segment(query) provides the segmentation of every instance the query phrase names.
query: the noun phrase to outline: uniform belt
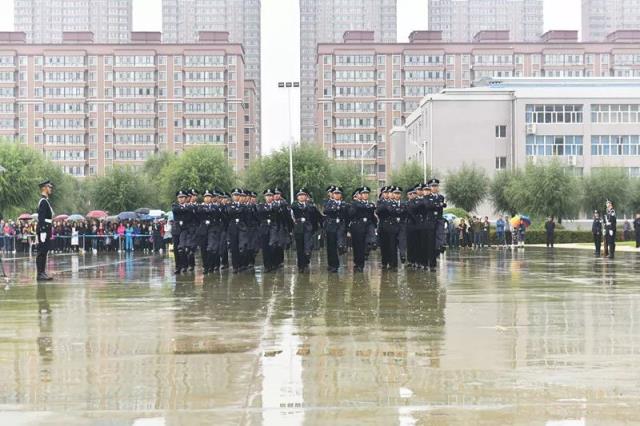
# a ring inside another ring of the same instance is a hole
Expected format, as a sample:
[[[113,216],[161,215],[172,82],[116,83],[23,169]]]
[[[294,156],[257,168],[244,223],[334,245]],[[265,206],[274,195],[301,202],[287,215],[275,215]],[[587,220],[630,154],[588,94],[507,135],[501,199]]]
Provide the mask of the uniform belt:
[[[236,218],[235,221],[236,225],[238,223],[240,223],[240,219],[238,218]]]
[[[296,222],[299,223],[304,223],[306,222],[306,218],[302,217],[304,218],[300,218],[296,219]]]
[[[47,223],[51,223],[54,221],[51,219],[45,219],[44,221]]]
[[[340,223],[341,221],[341,219],[339,218],[328,218],[329,221],[332,221],[336,223]]]
[[[184,225],[184,222],[182,221],[180,221],[178,222],[180,226]]]

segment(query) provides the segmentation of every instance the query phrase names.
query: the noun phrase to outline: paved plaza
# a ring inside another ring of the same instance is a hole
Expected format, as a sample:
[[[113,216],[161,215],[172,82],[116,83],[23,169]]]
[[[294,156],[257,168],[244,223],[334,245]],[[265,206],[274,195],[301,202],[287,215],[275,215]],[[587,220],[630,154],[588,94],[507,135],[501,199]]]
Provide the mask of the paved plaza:
[[[310,274],[296,274],[290,259],[285,270],[274,274],[238,274],[172,276],[172,259],[160,256],[61,255],[50,258],[50,271],[59,274],[56,282],[35,284],[32,259],[4,259],[12,281],[0,293],[0,424],[121,425],[396,425],[531,424],[540,425],[623,424],[637,421],[640,402],[640,259],[634,253],[620,253],[614,261],[593,258],[587,251],[531,248],[517,251],[489,250],[449,254],[436,274],[415,271],[381,272],[371,259],[364,274],[325,272],[326,261],[315,254]]]

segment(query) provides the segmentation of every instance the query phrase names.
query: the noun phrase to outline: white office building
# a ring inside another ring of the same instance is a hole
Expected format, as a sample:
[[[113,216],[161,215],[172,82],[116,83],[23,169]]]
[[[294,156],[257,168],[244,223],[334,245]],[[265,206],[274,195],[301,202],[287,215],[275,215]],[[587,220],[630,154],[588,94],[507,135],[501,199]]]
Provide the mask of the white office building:
[[[581,79],[513,79],[493,80],[485,86],[462,89],[444,89],[441,93],[425,97],[419,107],[406,121],[405,128],[395,132],[391,139],[396,154],[392,155],[392,169],[407,160],[423,161],[426,153],[426,163],[440,175],[455,170],[465,163],[474,164],[486,170],[491,177],[497,170],[521,168],[529,161],[542,162],[557,158],[576,175],[588,174],[594,169],[606,167],[624,168],[632,177],[640,177],[640,82],[636,79],[585,78]]]

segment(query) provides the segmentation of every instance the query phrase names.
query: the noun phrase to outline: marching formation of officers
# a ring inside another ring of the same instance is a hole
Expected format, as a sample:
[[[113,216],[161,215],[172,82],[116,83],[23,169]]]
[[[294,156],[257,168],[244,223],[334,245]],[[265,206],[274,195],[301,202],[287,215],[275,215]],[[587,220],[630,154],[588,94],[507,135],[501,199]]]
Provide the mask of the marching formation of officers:
[[[268,189],[263,192],[264,202],[258,203],[256,193],[238,188],[229,193],[216,189],[203,191],[201,203],[199,193],[195,189],[178,191],[173,206],[173,226],[172,231],[175,259],[176,274],[194,271],[196,256],[199,248],[204,275],[231,267],[234,273],[252,269],[255,264],[257,254],[261,250],[265,272],[271,272],[284,267],[284,251],[293,243],[296,247],[298,272],[308,272],[312,252],[321,231],[325,232],[328,268],[329,272],[337,272],[340,266],[340,257],[346,253],[350,242],[353,254],[354,272],[362,272],[370,252],[379,246],[383,269],[396,270],[400,261],[410,267],[435,271],[438,257],[444,250],[445,242],[444,198],[439,192],[439,180],[432,179],[427,183],[417,185],[407,191],[407,201],[402,200],[403,188],[391,186],[382,188],[375,204],[370,201],[370,188],[363,186],[352,192],[350,202],[346,202],[343,188],[336,186],[327,187],[327,199],[321,211],[315,204],[309,191],[304,188],[298,190],[292,203],[287,203],[280,188]]]

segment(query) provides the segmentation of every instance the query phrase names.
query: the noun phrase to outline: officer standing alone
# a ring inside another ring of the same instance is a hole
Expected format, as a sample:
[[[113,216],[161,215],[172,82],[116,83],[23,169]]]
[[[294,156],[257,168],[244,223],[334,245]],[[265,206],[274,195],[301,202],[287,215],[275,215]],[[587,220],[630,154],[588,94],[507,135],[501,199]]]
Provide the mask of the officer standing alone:
[[[616,213],[612,202],[607,200],[607,209],[605,217],[605,230],[606,232],[605,239],[608,250],[608,255],[610,259],[614,259],[616,242],[617,221],[616,217]]]
[[[37,211],[38,217],[37,229],[38,247],[38,254],[36,259],[37,273],[37,281],[51,281],[52,279],[46,272],[47,257],[51,238],[52,226],[54,213],[50,203],[49,198],[53,192],[54,184],[49,180],[45,180],[39,184],[41,195],[39,202]]]

